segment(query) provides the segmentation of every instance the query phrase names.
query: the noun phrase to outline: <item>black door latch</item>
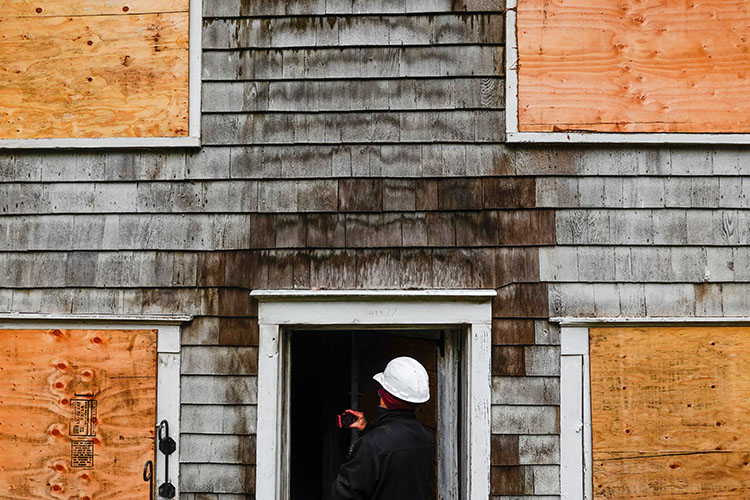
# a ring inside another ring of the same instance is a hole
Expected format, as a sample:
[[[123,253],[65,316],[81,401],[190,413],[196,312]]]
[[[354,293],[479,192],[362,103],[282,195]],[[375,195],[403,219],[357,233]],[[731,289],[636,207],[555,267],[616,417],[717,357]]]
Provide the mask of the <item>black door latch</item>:
[[[172,499],[176,496],[176,490],[169,477],[169,456],[176,451],[176,443],[174,439],[169,436],[169,429],[167,420],[162,420],[158,427],[158,447],[160,451],[164,456],[165,464],[165,482],[158,487],[158,493],[161,498]]]

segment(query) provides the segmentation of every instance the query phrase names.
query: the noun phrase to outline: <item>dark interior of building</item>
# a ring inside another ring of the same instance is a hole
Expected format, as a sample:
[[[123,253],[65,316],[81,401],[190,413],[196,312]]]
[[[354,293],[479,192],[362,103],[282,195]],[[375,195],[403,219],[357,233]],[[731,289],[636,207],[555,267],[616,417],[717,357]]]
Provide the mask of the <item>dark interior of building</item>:
[[[290,500],[327,500],[340,465],[345,461],[349,446],[358,438],[356,431],[338,429],[335,416],[350,408],[364,412],[368,422],[376,422],[379,403],[377,392],[379,385],[371,376],[383,370],[389,360],[398,356],[412,356],[424,365],[430,377],[430,400],[417,409],[417,419],[432,430],[437,428],[436,368],[441,338],[439,331],[400,332],[390,331],[295,331],[291,337],[291,443]],[[433,490],[437,489],[435,480]]]

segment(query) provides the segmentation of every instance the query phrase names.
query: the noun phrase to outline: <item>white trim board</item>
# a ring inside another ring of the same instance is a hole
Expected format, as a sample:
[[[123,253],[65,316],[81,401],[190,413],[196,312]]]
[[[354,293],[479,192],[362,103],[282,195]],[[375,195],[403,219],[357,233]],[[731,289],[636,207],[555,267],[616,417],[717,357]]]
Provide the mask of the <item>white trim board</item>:
[[[174,147],[200,147],[200,137],[155,137],[111,138],[96,138],[22,139],[0,139],[0,149],[94,149],[117,148],[151,148]]]
[[[176,137],[147,137],[85,138],[46,138],[24,139],[0,139],[0,149],[96,149],[119,148],[195,148],[201,146],[201,80],[202,36],[202,0],[190,0],[189,25],[189,52],[188,57],[189,65],[188,136]]]
[[[190,0],[189,27],[189,106],[188,126],[189,138],[191,143],[184,146],[192,146],[196,147],[200,146],[201,124],[201,112],[202,80],[201,76],[202,70],[202,8],[203,0]]]
[[[258,290],[251,292],[251,296],[260,300],[266,301],[281,300],[281,301],[310,299],[316,301],[328,299],[335,300],[342,298],[352,299],[357,298],[369,300],[380,300],[385,298],[409,300],[429,300],[433,299],[440,300],[453,299],[463,301],[474,301],[483,302],[496,296],[497,292],[492,289],[448,289],[426,290],[302,290],[280,289],[282,290]]]
[[[55,328],[74,329],[96,329],[103,330],[122,329],[157,330],[157,402],[155,426],[164,419],[168,421],[170,434],[177,443],[177,451],[169,457],[170,480],[176,489],[177,493],[175,498],[179,498],[180,404],[180,364],[181,360],[180,325],[174,318],[191,318],[187,316],[176,316],[167,321],[151,320],[138,321],[133,319],[125,320],[120,316],[111,317],[109,322],[104,315],[85,319],[78,315],[58,315],[52,318],[48,315],[38,315],[24,314],[22,319],[10,314],[0,318],[0,329],[51,329]],[[157,449],[154,476],[155,489],[164,481],[165,473],[163,456]]]
[[[585,327],[573,327],[561,326],[560,426],[561,488],[561,500],[593,500],[591,419],[589,360],[589,329]]]
[[[194,317],[190,315],[118,315],[96,314],[72,314],[40,313],[18,313],[10,312],[8,313],[0,313],[0,322],[9,321],[69,321],[92,322],[120,322],[166,324],[178,324],[191,321]]]
[[[289,419],[286,411],[289,395],[285,382],[289,376],[290,365],[285,360],[290,329],[297,327],[343,326],[364,330],[378,326],[411,328],[416,327],[454,326],[465,332],[463,358],[467,367],[462,377],[463,450],[458,460],[462,476],[460,498],[485,500],[489,497],[491,421],[491,349],[492,299],[496,294],[495,290],[427,291],[393,292],[357,290],[353,291],[254,291],[251,295],[259,301],[259,325],[260,335],[258,377],[258,406],[256,476],[256,497],[270,500],[288,500],[288,454],[285,447],[289,437]]]
[[[694,317],[659,317],[649,318],[639,317],[612,317],[590,318],[558,317],[550,318],[549,322],[558,324],[561,326],[601,326],[624,325],[634,326],[635,325],[650,325],[654,326],[667,324],[694,325],[712,324],[717,326],[723,324],[727,325],[750,324],[750,317]]]
[[[511,143],[605,143],[662,144],[750,144],[750,133],[746,134],[728,133],[724,134],[716,133],[613,133],[591,132],[519,132],[518,127],[518,44],[516,24],[517,18],[517,0],[508,0],[506,8],[506,54],[505,63],[506,85],[505,93],[506,97],[506,142]]]

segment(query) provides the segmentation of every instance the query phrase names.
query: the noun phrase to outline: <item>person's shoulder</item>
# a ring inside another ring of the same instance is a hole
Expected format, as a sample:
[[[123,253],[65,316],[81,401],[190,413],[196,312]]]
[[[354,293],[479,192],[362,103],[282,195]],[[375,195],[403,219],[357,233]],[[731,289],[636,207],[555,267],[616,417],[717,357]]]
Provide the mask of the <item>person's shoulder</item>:
[[[358,438],[348,449],[348,458],[350,459],[358,455],[363,455],[367,454],[376,455],[380,454],[380,448],[378,444],[379,441],[377,435],[376,428],[369,430]]]
[[[391,452],[405,448],[412,448],[416,446],[434,446],[435,441],[434,432],[429,428],[423,425],[416,420],[396,420],[391,422],[387,422],[372,428],[361,439],[372,453],[379,454]]]
[[[385,434],[387,434],[387,427],[382,425],[378,425],[368,429],[367,432],[362,435],[359,441],[363,441],[363,445],[372,446],[376,446],[380,438]]]

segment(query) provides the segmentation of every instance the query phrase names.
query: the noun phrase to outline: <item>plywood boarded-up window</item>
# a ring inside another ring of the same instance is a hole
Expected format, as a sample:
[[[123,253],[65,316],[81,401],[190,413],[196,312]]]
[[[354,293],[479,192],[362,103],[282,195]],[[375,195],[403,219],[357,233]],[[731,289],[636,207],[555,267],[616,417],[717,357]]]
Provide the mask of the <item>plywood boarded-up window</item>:
[[[518,0],[517,17],[518,64],[518,130],[522,132],[586,132],[750,133],[750,2],[743,0],[707,0],[700,2],[677,0],[625,0],[616,2],[601,0]]]
[[[0,474],[0,498],[27,499],[98,499],[141,500],[149,498],[148,484],[142,480],[143,463],[154,458],[154,429],[156,410],[157,330],[11,330],[0,330]]]
[[[183,137],[189,135],[189,0],[123,0],[111,1],[75,0],[0,0],[0,139],[33,139]]]
[[[619,328],[591,328],[590,333],[590,364],[593,460],[593,490],[595,499],[642,500],[674,498],[693,499],[748,498],[750,483],[750,376],[747,360],[750,353],[750,327],[675,327]]]

